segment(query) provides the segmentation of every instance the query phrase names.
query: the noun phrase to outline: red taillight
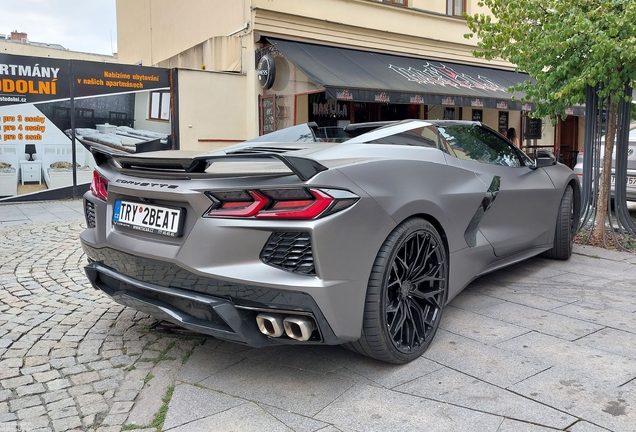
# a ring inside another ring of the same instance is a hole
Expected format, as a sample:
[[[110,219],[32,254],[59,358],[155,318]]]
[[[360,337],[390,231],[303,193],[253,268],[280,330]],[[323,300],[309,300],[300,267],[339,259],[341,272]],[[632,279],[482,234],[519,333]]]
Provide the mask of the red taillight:
[[[214,203],[210,209],[205,213],[204,217],[254,217],[260,219],[312,219],[345,209],[357,201],[358,197],[346,191],[339,191],[331,190],[339,197],[335,197],[323,191],[315,189],[296,188],[298,189],[242,190],[215,192],[205,193]]]
[[[314,196],[314,200],[303,200],[281,201],[277,201],[266,211],[256,214],[256,218],[287,219],[311,219],[316,217],[329,207],[335,199],[321,191],[312,189],[310,193]]]
[[[102,200],[107,201],[108,193],[107,189],[108,187],[108,181],[96,171],[93,171],[93,179],[91,183],[90,189],[91,193]]]
[[[248,191],[249,197],[250,195],[253,201],[229,201],[219,202],[218,207],[208,212],[207,216],[229,217],[248,217],[253,216],[259,212],[269,201],[267,197],[256,191]]]

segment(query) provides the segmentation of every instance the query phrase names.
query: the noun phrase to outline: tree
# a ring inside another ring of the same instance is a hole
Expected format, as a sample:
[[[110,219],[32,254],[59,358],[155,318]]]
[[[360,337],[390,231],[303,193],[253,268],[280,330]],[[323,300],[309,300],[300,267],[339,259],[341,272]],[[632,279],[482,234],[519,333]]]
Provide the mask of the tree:
[[[597,202],[598,213],[590,240],[597,244],[603,244],[603,240],[606,212],[610,184],[611,160],[616,133],[618,104],[624,97],[626,83],[632,84],[636,78],[636,0],[484,0],[479,2],[480,7],[487,7],[492,15],[483,13],[465,16],[470,32],[465,38],[479,37],[478,50],[472,53],[477,57],[488,59],[502,58],[516,65],[517,69],[527,73],[531,79],[517,85],[515,89],[526,91],[526,100],[536,104],[537,109],[533,115],[538,117],[564,115],[566,108],[585,102],[585,91],[587,86],[598,86],[598,96],[609,100],[604,158]]]

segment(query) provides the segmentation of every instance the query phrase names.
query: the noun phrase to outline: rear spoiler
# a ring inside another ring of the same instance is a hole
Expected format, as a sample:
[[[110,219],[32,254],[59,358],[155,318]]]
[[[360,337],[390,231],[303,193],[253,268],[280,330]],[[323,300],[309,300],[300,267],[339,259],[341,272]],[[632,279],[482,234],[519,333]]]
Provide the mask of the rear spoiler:
[[[213,155],[205,155],[192,158],[178,158],[170,157],[170,151],[152,153],[153,157],[143,156],[137,156],[126,151],[82,139],[78,139],[93,155],[98,166],[108,162],[116,170],[131,175],[154,174],[164,178],[167,174],[174,178],[180,174],[203,174],[216,161],[228,162],[233,161],[245,161],[249,159],[275,159],[281,162],[302,181],[306,181],[328,168],[313,159],[276,153],[235,154]],[[165,157],[159,155],[159,153],[165,153]]]

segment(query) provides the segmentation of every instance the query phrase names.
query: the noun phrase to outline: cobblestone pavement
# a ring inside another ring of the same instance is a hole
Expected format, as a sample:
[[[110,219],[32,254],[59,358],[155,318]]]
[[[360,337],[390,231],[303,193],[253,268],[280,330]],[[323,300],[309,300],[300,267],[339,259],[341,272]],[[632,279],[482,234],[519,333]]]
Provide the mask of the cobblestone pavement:
[[[22,205],[0,205],[0,223],[10,217],[14,222],[0,227],[0,432],[85,430],[90,431],[263,431],[444,431],[541,432],[564,430],[572,432],[635,431],[636,418],[636,255],[577,246],[573,258],[565,263],[535,258],[476,280],[447,307],[436,339],[423,357],[405,366],[388,366],[336,347],[282,347],[254,349],[187,332],[119,305],[91,287],[84,274],[85,259],[77,237],[83,226],[80,201],[40,205],[43,213],[34,221]],[[55,215],[47,209],[58,209],[64,216]],[[59,206],[69,207],[74,216]]]
[[[178,369],[196,346],[203,342],[204,338],[162,334],[152,327],[157,323],[146,315],[118,305],[91,287],[83,272],[85,260],[77,237],[84,224],[76,212],[73,221],[60,221],[58,217],[40,215],[42,219],[59,221],[46,223],[35,223],[29,218],[17,217],[15,223],[0,228],[0,364],[0,431],[49,431],[82,430],[119,431],[133,410],[134,400],[152,399],[150,380],[160,381]],[[165,388],[159,398],[159,407],[150,415],[149,426],[160,407]],[[0,205],[0,214],[7,218],[6,206]]]

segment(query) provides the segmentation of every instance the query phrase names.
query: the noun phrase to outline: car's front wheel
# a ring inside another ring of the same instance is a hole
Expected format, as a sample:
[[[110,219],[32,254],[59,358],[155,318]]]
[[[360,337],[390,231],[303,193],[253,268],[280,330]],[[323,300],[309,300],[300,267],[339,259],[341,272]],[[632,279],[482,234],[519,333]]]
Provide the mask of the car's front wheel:
[[[398,226],[385,241],[376,258],[368,283],[363,326],[361,338],[356,342],[348,344],[348,348],[379,360],[398,364],[407,363],[421,356],[430,344],[440,323],[442,312],[447,296],[448,262],[444,243],[434,226],[422,219],[409,219]]]
[[[569,259],[572,253],[574,233],[576,226],[574,206],[573,190],[571,186],[567,186],[561,201],[557,217],[553,248],[543,253],[542,256],[553,259],[565,260]]]

